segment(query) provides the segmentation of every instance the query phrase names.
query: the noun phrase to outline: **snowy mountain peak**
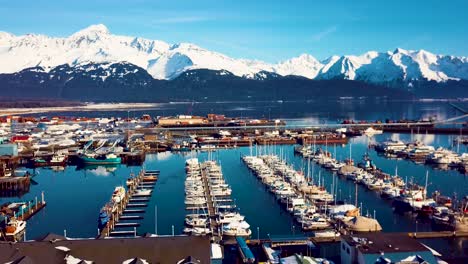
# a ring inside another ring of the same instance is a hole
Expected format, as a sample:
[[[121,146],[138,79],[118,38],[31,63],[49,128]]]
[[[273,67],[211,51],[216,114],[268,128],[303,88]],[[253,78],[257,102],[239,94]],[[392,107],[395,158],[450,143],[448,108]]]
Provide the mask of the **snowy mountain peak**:
[[[15,37],[13,34],[6,32],[0,31],[0,41],[6,41],[11,39]]]
[[[398,53],[404,54],[408,54],[408,51],[404,49],[400,48],[396,48],[393,53],[394,54],[400,54]]]
[[[275,72],[281,75],[294,75],[303,76],[312,79],[316,77],[319,71],[323,65],[314,57],[308,54],[301,54],[300,56],[287,60],[276,65]]]
[[[89,44],[97,41],[106,37],[110,35],[110,33],[106,26],[102,25],[103,24],[99,24],[97,25],[92,25],[86,28],[75,33],[69,37],[70,40],[76,43],[78,46],[82,44],[82,42],[85,42]]]
[[[309,54],[305,53],[302,54],[295,58],[307,61],[319,62],[318,61],[316,58]]]
[[[79,31],[72,35],[94,35],[96,34],[101,35],[105,35],[110,34],[110,32],[108,28],[105,25],[101,24],[95,24],[97,25],[92,25],[86,28]]]

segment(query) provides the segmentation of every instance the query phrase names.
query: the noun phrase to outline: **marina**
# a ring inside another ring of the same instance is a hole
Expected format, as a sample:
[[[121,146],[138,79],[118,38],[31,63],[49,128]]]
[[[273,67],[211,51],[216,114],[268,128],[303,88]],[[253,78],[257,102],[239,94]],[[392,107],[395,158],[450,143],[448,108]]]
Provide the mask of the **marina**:
[[[241,235],[257,261],[266,255],[258,255],[256,248],[269,244],[272,248],[289,247],[306,248],[308,243],[327,248],[342,241],[342,237],[354,232],[369,231],[396,232],[416,239],[463,239],[467,234],[460,230],[439,230],[430,217],[420,217],[421,206],[413,212],[398,212],[391,199],[381,197],[386,186],[370,182],[353,183],[347,175],[337,176],[346,159],[360,161],[367,154],[374,168],[368,170],[360,164],[353,165],[353,170],[362,169],[384,183],[397,174],[405,185],[411,180],[419,186],[425,186],[426,169],[428,170],[427,191],[429,200],[435,191],[454,202],[462,199],[467,187],[462,174],[419,165],[409,160],[391,159],[370,149],[368,145],[381,143],[395,135],[384,132],[370,138],[365,135],[346,135],[332,129],[285,130],[260,128],[258,135],[223,128],[199,134],[197,130],[164,132],[160,134],[132,128],[110,133],[105,143],[102,139],[84,140],[79,144],[69,148],[65,166],[46,164],[39,166],[20,165],[32,163],[20,162],[18,167],[30,174],[29,178],[35,182],[23,196],[26,201],[31,195],[40,196],[39,191],[47,193],[48,204],[27,221],[27,238],[40,236],[47,232],[66,233],[66,237],[96,237],[96,220],[99,213],[109,201],[109,193],[120,191],[115,188],[121,186],[125,191],[114,210],[106,211],[109,219],[103,226],[97,237],[140,237],[148,233],[160,235],[188,235],[206,237],[225,248],[235,246],[243,260],[250,261],[249,253],[240,249],[242,242],[234,238]],[[456,136],[415,134],[398,134],[402,141],[409,142],[410,136],[432,146],[448,148]],[[320,148],[335,160],[320,156],[300,157],[293,154],[316,144],[313,154]],[[122,153],[115,156],[104,156],[90,163],[80,161],[83,149],[90,153]],[[240,136],[245,144],[212,147],[217,139]],[[73,185],[91,192],[80,200],[90,208],[78,205],[70,191]],[[159,141],[167,150],[156,152],[146,151],[143,142]],[[81,209],[58,218],[57,214],[65,204],[57,204],[56,200],[63,200],[67,207],[74,206]],[[124,162],[124,155],[143,156],[137,164]],[[460,155],[467,150],[462,143],[455,151]],[[121,143],[115,143],[114,134],[121,135]],[[449,176],[455,183],[443,182]],[[1,201],[14,201],[5,196]],[[197,144],[185,143],[195,139]],[[172,147],[178,144],[188,148]],[[256,138],[262,138],[263,142],[257,142]],[[112,162],[120,156],[120,162]],[[62,186],[59,191],[54,186]],[[127,137],[127,133],[135,136]]]

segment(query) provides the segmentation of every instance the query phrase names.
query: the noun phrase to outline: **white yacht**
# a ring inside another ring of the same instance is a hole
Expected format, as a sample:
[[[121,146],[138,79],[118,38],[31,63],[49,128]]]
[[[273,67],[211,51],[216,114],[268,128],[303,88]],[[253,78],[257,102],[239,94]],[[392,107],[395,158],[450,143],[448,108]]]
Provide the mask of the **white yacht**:
[[[218,223],[223,224],[229,224],[229,223],[237,221],[238,222],[242,221],[246,218],[244,216],[238,213],[230,212],[226,213],[223,214],[221,212],[218,217]]]
[[[123,186],[119,186],[115,188],[112,197],[112,201],[115,203],[120,203],[125,197],[126,191],[124,187]]]
[[[252,232],[250,229],[250,225],[245,221],[235,221],[223,226],[222,229],[223,235],[228,236],[239,236],[246,237],[250,236]]]
[[[456,164],[460,162],[460,156],[456,153],[452,151],[442,148],[438,148],[437,150],[428,156],[427,161],[427,162],[437,164]]]

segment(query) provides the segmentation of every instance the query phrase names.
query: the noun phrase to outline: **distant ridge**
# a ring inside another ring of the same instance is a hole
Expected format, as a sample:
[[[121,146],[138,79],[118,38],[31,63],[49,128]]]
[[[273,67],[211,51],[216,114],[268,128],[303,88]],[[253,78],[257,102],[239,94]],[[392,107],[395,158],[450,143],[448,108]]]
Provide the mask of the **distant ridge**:
[[[224,70],[217,71],[204,69],[188,70],[172,80],[156,80],[144,70],[135,65],[127,63],[115,63],[113,64],[91,64],[72,67],[65,65],[59,66],[47,72],[38,67],[26,69],[18,73],[8,74],[0,74],[0,83],[2,92],[14,98],[22,98],[26,95],[30,98],[51,98],[67,100],[113,102],[159,102],[182,101],[219,101],[300,100],[312,100],[324,98],[355,97],[378,98],[412,98],[411,93],[404,91],[351,80],[313,80],[297,76],[280,76],[263,72],[258,74],[254,80],[236,76]]]
[[[276,64],[271,64],[255,60],[235,59],[216,52],[210,51],[189,43],[169,44],[163,41],[133,37],[113,35],[104,25],[93,25],[64,38],[56,38],[34,34],[19,36],[0,31],[0,90],[14,94],[32,97],[49,93],[56,98],[74,99],[72,95],[78,98],[91,98],[107,87],[114,86],[116,95],[106,95],[112,98],[126,94],[135,97],[144,92],[154,92],[160,89],[182,85],[188,90],[198,87],[216,95],[218,89],[244,90],[244,87],[234,87],[232,83],[224,83],[228,80],[240,85],[260,90],[250,91],[253,97],[259,98],[272,91],[259,89],[266,83],[271,87],[275,87],[277,95],[292,96],[285,91],[297,89],[296,96],[302,96],[312,91],[319,92],[313,96],[323,96],[333,93],[335,97],[343,96],[347,86],[356,89],[347,93],[359,96],[386,96],[391,97],[404,96],[467,97],[468,57],[436,55],[424,50],[410,51],[399,48],[391,52],[381,52],[371,51],[360,55],[332,56],[320,62],[308,53]],[[174,96],[174,92],[164,90],[161,94],[167,98]],[[317,91],[318,84],[324,84],[329,81],[327,89]],[[391,93],[380,87],[389,87],[400,92]],[[199,77],[192,79],[187,78],[187,73]],[[200,80],[207,82],[202,88]],[[335,82],[339,80],[348,80],[351,82]],[[336,87],[337,83],[345,87]],[[305,90],[299,92],[298,87]],[[279,92],[283,88],[285,93]],[[357,85],[350,81],[356,81]]]

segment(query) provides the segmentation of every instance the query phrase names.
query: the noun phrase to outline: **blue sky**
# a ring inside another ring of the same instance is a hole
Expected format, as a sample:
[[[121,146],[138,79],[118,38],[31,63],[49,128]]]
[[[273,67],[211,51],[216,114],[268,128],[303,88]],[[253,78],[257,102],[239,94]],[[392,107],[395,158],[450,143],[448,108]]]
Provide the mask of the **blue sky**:
[[[390,1],[378,0],[316,1],[312,0],[298,1],[271,1],[257,0],[253,1],[191,0],[182,1],[134,0],[124,1],[112,0],[82,0],[78,1],[58,0],[41,1],[19,0],[12,1],[0,0],[0,30],[16,34],[39,33],[55,36],[67,36],[92,24],[102,23],[106,25],[112,33],[162,40],[171,43],[188,42],[238,58],[260,59],[269,62],[276,62],[306,53],[322,59],[335,54],[360,54],[368,50],[387,51],[400,47],[406,49],[424,49],[435,53],[468,56],[468,0],[439,1],[396,0]]]

